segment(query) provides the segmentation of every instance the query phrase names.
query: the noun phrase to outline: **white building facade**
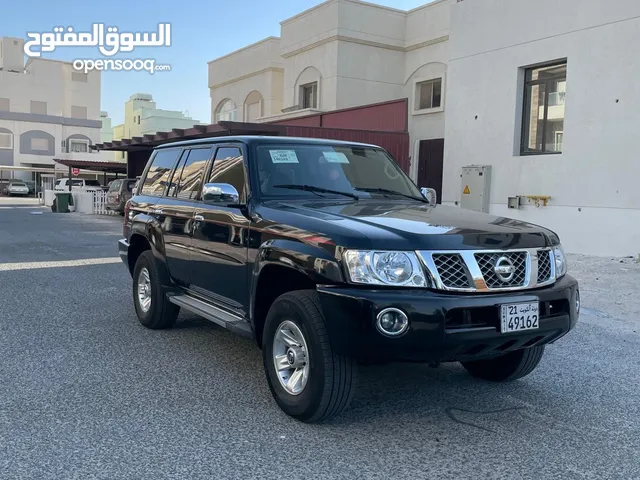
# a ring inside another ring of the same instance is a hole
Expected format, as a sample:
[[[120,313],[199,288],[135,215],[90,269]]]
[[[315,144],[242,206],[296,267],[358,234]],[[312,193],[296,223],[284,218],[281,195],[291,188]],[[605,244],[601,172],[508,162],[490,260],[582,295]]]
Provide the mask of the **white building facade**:
[[[0,42],[0,167],[7,166],[42,168],[54,168],[54,158],[69,158],[79,155],[86,157],[101,156],[96,153],[91,153],[90,146],[100,142],[102,122],[100,111],[100,72],[96,71],[86,74],[74,71],[71,63],[44,59],[29,59],[25,66],[23,50],[24,39],[1,37]],[[18,178],[31,179],[31,174],[27,171],[15,173]]]
[[[213,123],[223,120],[265,122],[300,117],[311,114],[405,98],[409,99],[408,120],[412,157],[418,159],[420,142],[435,139],[440,146],[440,163],[442,159],[449,24],[450,9],[455,0],[437,0],[409,12],[355,0],[330,0],[281,22],[281,37],[271,37],[215,60],[209,62],[209,84]],[[413,160],[411,173],[414,178],[419,178],[418,162]]]
[[[478,209],[547,226],[559,233],[568,252],[603,255],[638,255],[640,251],[640,204],[635,187],[640,170],[635,151],[635,132],[640,126],[640,92],[635,80],[640,72],[640,3],[636,0],[436,0],[414,10],[403,11],[354,0],[330,0],[281,22],[281,36],[269,38],[209,63],[209,84],[213,122],[228,120],[260,122],[276,121],[403,98],[407,99],[411,158],[409,174],[421,186],[439,187],[441,202],[452,205],[471,205],[468,199],[479,195],[478,184],[464,186],[463,167],[471,165],[489,166],[490,172]]]
[[[640,3],[636,0],[562,0],[464,0],[453,5],[449,64],[443,199],[444,203],[454,204],[462,202],[461,167],[472,164],[491,165],[491,177],[489,207],[491,213],[517,218],[546,226],[558,232],[567,251],[597,255],[638,255],[640,251],[640,199],[637,188],[640,171],[637,149],[637,133],[640,128],[640,90],[636,80],[640,74]],[[522,196],[520,208],[508,209],[508,197]],[[541,12],[545,12],[544,21],[533,21]]]

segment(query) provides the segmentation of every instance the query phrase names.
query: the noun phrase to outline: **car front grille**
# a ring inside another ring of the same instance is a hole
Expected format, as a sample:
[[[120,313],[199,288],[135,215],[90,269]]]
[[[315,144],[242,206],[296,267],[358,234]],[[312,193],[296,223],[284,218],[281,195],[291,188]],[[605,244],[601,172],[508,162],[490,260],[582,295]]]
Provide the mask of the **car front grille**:
[[[434,254],[433,259],[436,267],[440,274],[442,282],[449,287],[458,288],[469,288],[469,275],[460,255],[458,254]]]
[[[552,253],[551,251],[539,250],[538,253],[538,266],[537,279],[538,283],[543,283],[549,281],[552,275],[551,267]]]
[[[500,291],[533,288],[549,284],[555,281],[555,271],[552,251],[548,248],[538,249],[503,250],[455,251],[423,251],[417,252],[435,283],[436,288],[445,290],[475,292],[480,291]]]
[[[511,253],[476,253],[475,258],[486,283],[489,288],[514,287],[523,287],[526,280],[526,266],[527,252],[513,252]],[[507,280],[499,278],[495,271],[495,267],[500,259],[507,259],[514,266],[514,272],[510,275],[511,279]]]

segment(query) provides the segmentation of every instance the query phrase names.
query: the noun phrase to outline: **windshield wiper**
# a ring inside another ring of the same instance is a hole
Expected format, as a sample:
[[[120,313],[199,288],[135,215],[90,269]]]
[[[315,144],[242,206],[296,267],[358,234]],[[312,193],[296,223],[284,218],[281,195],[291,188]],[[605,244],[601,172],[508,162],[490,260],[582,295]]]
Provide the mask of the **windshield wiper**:
[[[284,184],[282,185],[274,185],[273,188],[281,188],[294,189],[313,192],[328,193],[337,194],[347,196],[357,200],[361,199],[358,196],[352,193],[329,189],[324,188],[310,185]]]
[[[362,188],[354,187],[355,190],[362,191],[369,193],[374,193],[389,194],[398,195],[425,203],[429,203],[429,201],[422,197],[417,197],[399,192],[393,190],[382,188]]]

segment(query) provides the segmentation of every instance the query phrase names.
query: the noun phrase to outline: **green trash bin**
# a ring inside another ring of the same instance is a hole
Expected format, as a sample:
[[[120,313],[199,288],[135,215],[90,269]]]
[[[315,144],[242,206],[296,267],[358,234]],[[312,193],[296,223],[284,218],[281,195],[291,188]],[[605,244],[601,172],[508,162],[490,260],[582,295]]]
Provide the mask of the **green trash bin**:
[[[73,198],[71,192],[56,192],[55,195],[54,205],[52,207],[52,211],[59,213],[69,213],[69,205],[73,205]]]

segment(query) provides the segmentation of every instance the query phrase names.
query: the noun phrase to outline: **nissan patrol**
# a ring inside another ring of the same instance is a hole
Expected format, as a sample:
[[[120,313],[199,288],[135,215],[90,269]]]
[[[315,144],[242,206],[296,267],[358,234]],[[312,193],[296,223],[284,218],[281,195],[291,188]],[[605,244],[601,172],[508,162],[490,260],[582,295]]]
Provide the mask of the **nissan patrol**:
[[[563,337],[577,322],[580,305],[578,282],[567,273],[566,259],[558,236],[548,229],[521,221],[436,204],[433,191],[418,188],[384,149],[373,145],[304,138],[250,136],[201,139],[161,145],[155,149],[125,210],[123,238],[119,242],[119,252],[133,279],[132,293],[138,320],[150,330],[172,327],[181,308],[255,340],[262,351],[266,379],[277,404],[286,414],[305,422],[321,421],[341,412],[353,397],[358,363],[404,361],[429,363],[460,362],[471,375],[491,381],[512,381],[531,373],[541,361],[545,347]]]

